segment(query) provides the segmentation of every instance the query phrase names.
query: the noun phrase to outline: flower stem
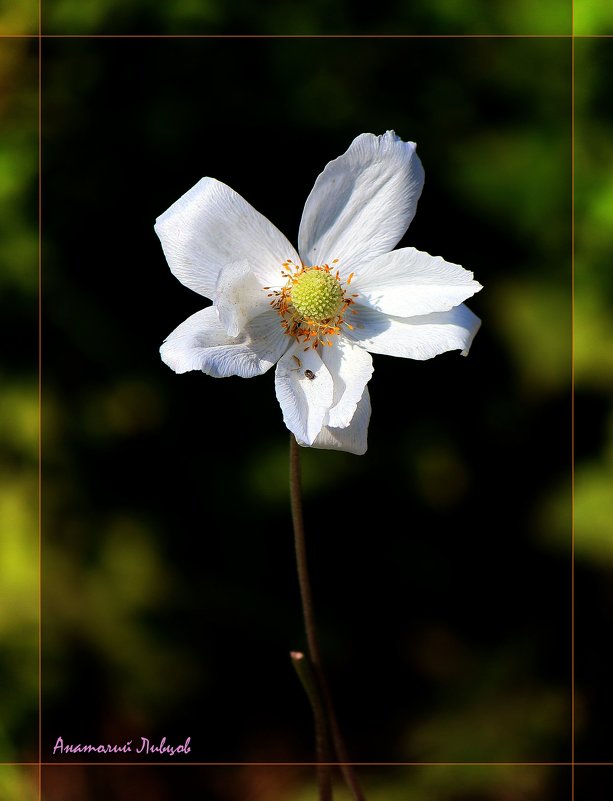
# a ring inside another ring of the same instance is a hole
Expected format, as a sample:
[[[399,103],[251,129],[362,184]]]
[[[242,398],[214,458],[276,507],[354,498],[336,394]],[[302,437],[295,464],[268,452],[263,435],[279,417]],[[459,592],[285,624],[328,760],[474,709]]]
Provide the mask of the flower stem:
[[[319,731],[319,721],[324,720],[331,735],[335,753],[343,776],[356,801],[365,801],[364,797],[352,767],[349,763],[347,753],[340,731],[333,706],[331,694],[323,671],[316,631],[312,596],[307,561],[305,535],[302,508],[301,485],[300,450],[294,436],[290,434],[290,497],[298,574],[309,659],[315,677],[314,688],[310,693],[305,685],[311,703],[316,724],[317,756],[318,762],[329,762],[328,754],[321,751],[327,749],[327,731]],[[320,801],[323,801],[321,793],[322,787],[320,772]]]
[[[321,699],[317,678],[308,658],[302,652],[291,652],[290,656],[295,669],[310,702],[314,718],[317,760],[318,760],[317,772],[319,795],[320,801],[333,801],[332,775],[329,763],[330,759],[330,739],[324,705]]]
[[[319,674],[321,662],[313,609],[313,603],[307,561],[305,535],[302,508],[300,450],[294,436],[290,434],[290,495],[292,518],[294,530],[295,546],[299,582],[306,636],[310,661],[317,675]]]

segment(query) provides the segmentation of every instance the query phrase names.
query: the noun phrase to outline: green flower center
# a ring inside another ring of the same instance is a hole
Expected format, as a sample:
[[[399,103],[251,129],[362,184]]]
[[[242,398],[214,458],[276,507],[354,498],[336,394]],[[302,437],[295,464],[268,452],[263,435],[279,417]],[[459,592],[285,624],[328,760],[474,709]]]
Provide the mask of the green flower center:
[[[303,319],[318,321],[326,320],[333,317],[339,313],[343,305],[343,292],[340,284],[335,275],[316,267],[311,269],[307,269],[295,279],[291,289],[291,303]]]
[[[350,308],[356,303],[357,293],[348,294],[348,288],[355,273],[350,274],[344,282],[345,289],[341,281],[339,269],[333,274],[328,264],[310,266],[296,265],[288,258],[282,265],[281,277],[287,281],[281,288],[262,287],[267,291],[271,306],[281,318],[281,325],[286,334],[301,342],[306,346],[303,350],[316,349],[320,346],[333,346],[333,336],[340,334],[343,326],[351,330],[355,327],[343,318],[345,314],[357,314],[357,309]],[[335,259],[331,265],[336,265],[339,260]]]

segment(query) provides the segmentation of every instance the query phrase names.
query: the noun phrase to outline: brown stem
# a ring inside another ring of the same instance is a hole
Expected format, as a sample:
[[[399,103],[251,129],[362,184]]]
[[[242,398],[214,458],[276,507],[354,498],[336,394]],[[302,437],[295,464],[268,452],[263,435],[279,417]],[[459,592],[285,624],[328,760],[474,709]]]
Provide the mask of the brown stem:
[[[325,706],[322,701],[317,679],[308,658],[302,652],[291,652],[290,656],[297,674],[304,688],[312,708],[315,726],[316,748],[318,762],[317,771],[319,794],[320,801],[332,801],[333,797],[332,779],[330,765],[330,740],[326,718]]]
[[[308,570],[304,526],[302,510],[301,485],[301,471],[299,447],[293,435],[290,435],[290,495],[292,518],[294,530],[295,547],[300,590],[307,643],[310,661],[317,673],[319,673],[321,661],[313,610],[313,603]]]
[[[322,666],[313,610],[313,603],[307,562],[305,536],[302,509],[300,456],[299,447],[294,436],[290,434],[290,496],[298,574],[309,657],[320,690],[313,695],[320,706],[323,697],[324,710],[313,710],[315,719],[322,714],[327,721],[339,766],[344,778],[356,801],[366,801],[351,765],[348,761],[347,753],[336,717],[330,692]],[[318,761],[328,761],[318,750]]]

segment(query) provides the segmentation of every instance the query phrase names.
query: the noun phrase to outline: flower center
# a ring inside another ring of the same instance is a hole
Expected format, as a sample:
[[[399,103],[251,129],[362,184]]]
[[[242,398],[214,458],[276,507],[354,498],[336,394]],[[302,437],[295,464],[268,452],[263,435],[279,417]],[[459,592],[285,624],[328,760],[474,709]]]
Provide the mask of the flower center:
[[[287,334],[307,343],[306,348],[312,347],[316,349],[320,345],[332,345],[331,337],[340,333],[342,325],[353,328],[343,317],[358,294],[348,296],[341,282],[339,272],[333,273],[329,265],[298,266],[288,259],[283,265],[282,277],[287,281],[281,288],[264,287],[269,291],[270,303],[281,318],[281,324]],[[347,288],[353,278],[353,272],[345,282]],[[351,313],[356,314],[355,310],[351,308]]]
[[[295,279],[289,293],[291,304],[303,319],[310,319],[320,322],[337,315],[343,304],[343,292],[339,281],[330,273],[317,268],[312,268],[306,270]]]

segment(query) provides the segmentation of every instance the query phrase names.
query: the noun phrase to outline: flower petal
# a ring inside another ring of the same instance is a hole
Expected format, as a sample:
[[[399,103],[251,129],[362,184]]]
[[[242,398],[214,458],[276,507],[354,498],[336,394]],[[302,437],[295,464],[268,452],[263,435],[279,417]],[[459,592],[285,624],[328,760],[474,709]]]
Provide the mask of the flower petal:
[[[333,378],[315,349],[311,348],[305,351],[302,343],[296,342],[279,361],[275,374],[275,382],[276,394],[282,410],[285,425],[298,439],[309,445],[313,442],[321,429],[333,399]]]
[[[214,377],[226,377],[234,375],[247,378],[262,374],[275,364],[288,346],[288,339],[278,322],[277,316],[270,311],[253,319],[242,334],[236,338],[230,337],[220,322],[217,309],[211,306],[192,315],[174,330],[165,341],[160,349],[161,359],[177,373],[199,370]]]
[[[258,212],[238,194],[225,184],[205,176],[157,219],[155,227],[171,270],[182,283],[200,294],[213,299],[220,269],[230,263],[247,259],[251,265],[254,273],[262,285],[278,283],[282,263],[288,259],[299,261],[296,251],[283,234],[266,218]]]
[[[269,300],[266,292],[254,275],[248,262],[244,260],[227,265],[221,269],[217,282],[215,294],[216,298],[215,305],[218,311],[220,321],[228,334],[233,337],[237,337],[250,320],[270,310]]]
[[[404,234],[414,216],[423,185],[424,173],[413,142],[404,142],[391,131],[383,135],[362,134],[355,139],[345,153],[329,163],[318,177],[305,205],[299,232],[299,250],[305,265],[330,264],[336,259],[340,260],[338,266],[344,278],[363,263],[392,250]]]
[[[348,426],[351,422],[357,406],[364,393],[366,385],[373,373],[372,357],[366,350],[343,336],[339,336],[331,347],[324,347],[321,352],[322,359],[332,376],[334,385],[332,404],[325,424],[334,428],[342,428]]]
[[[336,428],[324,426],[310,447],[322,449],[331,449],[344,451],[363,456],[367,449],[367,436],[371,410],[369,394],[366,387],[349,426],[342,428]],[[306,442],[298,440],[298,444],[306,446]]]
[[[480,325],[480,320],[463,303],[447,312],[439,312],[407,318],[392,317],[367,307],[356,304],[358,314],[354,319],[356,327],[346,335],[371,352],[422,360],[430,358],[450,350],[460,349],[463,355],[467,355],[472,341]]]
[[[473,279],[473,273],[455,264],[412,248],[404,248],[381,256],[363,266],[352,281],[351,289],[359,294],[359,302],[393,316],[406,317],[450,310],[481,289],[481,285]]]

